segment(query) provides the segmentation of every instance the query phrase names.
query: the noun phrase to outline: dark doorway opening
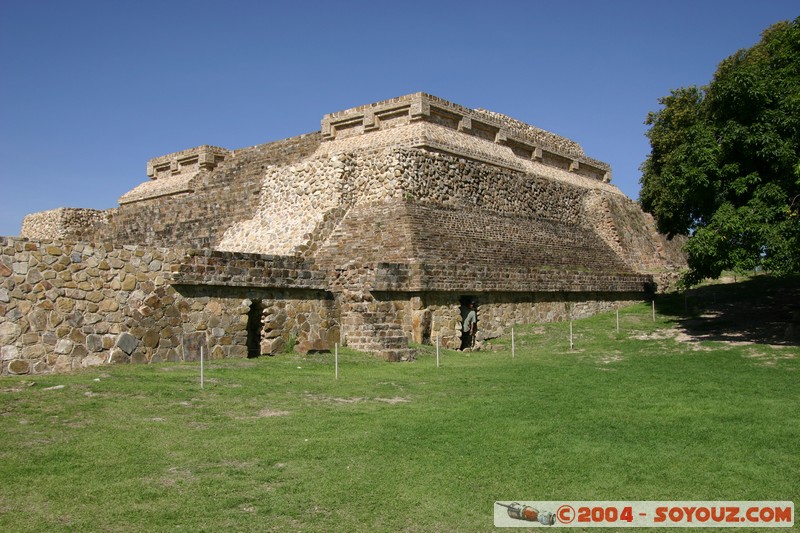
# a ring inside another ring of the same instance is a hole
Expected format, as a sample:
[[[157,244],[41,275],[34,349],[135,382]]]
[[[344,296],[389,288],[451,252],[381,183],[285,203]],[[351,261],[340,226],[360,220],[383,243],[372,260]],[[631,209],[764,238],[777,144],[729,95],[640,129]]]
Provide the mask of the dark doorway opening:
[[[261,300],[253,300],[248,313],[247,330],[247,348],[248,358],[257,357],[261,355],[261,344],[262,318],[264,307]]]

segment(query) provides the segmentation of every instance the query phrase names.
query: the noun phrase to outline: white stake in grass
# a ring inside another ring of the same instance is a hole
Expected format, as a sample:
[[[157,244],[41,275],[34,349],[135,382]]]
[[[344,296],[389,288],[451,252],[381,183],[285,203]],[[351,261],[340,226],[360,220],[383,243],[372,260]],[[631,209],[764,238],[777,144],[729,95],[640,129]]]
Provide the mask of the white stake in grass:
[[[656,319],[655,308],[655,302],[653,299],[652,304],[652,319],[654,323]]]
[[[571,317],[570,322],[570,350],[573,350],[574,346],[573,339],[573,321]]]
[[[574,346],[573,339],[573,320],[574,308],[574,304],[572,304],[571,303],[569,312],[570,324],[570,350],[573,350]]]
[[[515,332],[513,327],[512,326],[511,337],[512,359],[516,358],[515,357]]]
[[[436,365],[438,369],[440,365],[440,338],[438,334],[437,333],[436,340]]]
[[[200,346],[200,384],[202,390],[204,387],[204,347]]]
[[[338,343],[335,343],[335,377],[338,381],[339,376],[338,365]]]

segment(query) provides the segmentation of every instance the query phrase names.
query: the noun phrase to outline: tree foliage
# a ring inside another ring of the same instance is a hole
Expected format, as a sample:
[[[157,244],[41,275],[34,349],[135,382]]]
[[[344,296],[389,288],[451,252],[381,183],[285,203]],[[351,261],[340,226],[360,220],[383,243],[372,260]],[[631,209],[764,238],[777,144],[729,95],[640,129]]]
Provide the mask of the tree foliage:
[[[679,88],[660,100],[661,110],[647,114],[651,152],[642,166],[640,201],[643,208],[654,215],[660,230],[670,236],[681,234],[690,235],[686,247],[690,269],[684,279],[690,285],[708,277],[716,279],[724,269],[748,270],[760,267],[778,274],[800,273],[800,20],[800,16],[795,21],[778,23],[765,30],[759,43],[751,48],[739,51],[720,63],[709,86]]]

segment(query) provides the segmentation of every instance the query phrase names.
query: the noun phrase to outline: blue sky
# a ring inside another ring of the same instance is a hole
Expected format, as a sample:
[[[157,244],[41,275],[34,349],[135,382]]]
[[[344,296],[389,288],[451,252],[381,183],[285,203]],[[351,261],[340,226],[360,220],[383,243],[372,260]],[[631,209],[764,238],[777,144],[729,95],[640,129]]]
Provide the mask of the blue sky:
[[[468,107],[494,110],[580,142],[589,156],[611,163],[614,183],[635,200],[638,196],[639,167],[649,151],[643,120],[673,88],[709,82],[718,63],[737,50],[754,45],[767,25],[800,16],[797,0],[482,1],[318,2],[136,0],[127,2],[89,1],[0,0],[0,235],[18,235],[25,214],[61,207],[115,208],[118,197],[145,180],[147,159],[203,144],[236,149],[318,130],[322,114],[418,91],[427,92]]]

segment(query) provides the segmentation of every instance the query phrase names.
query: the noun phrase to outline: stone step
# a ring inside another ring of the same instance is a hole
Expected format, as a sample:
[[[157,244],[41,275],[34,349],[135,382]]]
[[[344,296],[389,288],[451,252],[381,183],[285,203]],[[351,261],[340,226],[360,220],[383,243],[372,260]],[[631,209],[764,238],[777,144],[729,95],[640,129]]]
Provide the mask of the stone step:
[[[416,353],[414,349],[408,348],[402,349],[389,349],[381,351],[380,354],[383,357],[388,361],[413,361],[416,357]]]
[[[352,347],[361,346],[397,348],[407,348],[408,344],[406,336],[376,337],[378,338],[368,335],[347,335],[347,344]]]

